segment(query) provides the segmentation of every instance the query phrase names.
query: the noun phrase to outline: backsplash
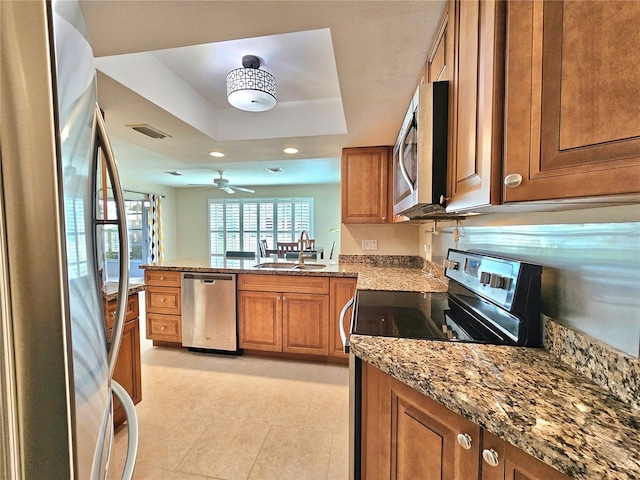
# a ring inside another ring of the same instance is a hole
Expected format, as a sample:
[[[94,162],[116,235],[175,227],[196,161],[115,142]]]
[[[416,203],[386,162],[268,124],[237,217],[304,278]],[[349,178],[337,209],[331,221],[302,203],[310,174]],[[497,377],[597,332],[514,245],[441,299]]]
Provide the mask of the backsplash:
[[[640,361],[622,353],[602,343],[576,331],[565,327],[546,316],[544,320],[545,332],[544,344],[546,349],[560,361],[587,378],[608,390],[617,397],[636,408],[640,408]]]
[[[596,339],[637,358],[640,351],[640,222],[555,224],[539,224],[467,225],[462,221],[457,236],[453,235],[455,227],[438,228],[439,234],[432,236],[433,262],[441,263],[448,249],[455,246],[454,237],[458,239],[457,248],[495,254],[543,265],[542,286],[542,312],[565,326],[585,333]],[[474,222],[490,222],[491,218],[475,217]],[[580,213],[572,213],[578,218]]]
[[[369,265],[375,267],[406,268],[423,268],[425,265],[425,259],[419,256],[411,255],[359,255],[339,254],[339,261],[340,263]]]

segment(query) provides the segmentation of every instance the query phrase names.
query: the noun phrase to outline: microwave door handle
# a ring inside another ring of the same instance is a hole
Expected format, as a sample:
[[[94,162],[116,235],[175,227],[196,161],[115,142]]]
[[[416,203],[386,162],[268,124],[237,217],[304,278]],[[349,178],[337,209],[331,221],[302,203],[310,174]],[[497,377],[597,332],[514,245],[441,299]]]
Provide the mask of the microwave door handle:
[[[402,176],[408,185],[411,193],[413,193],[415,190],[413,182],[410,178],[404,162],[404,156],[405,142],[406,134],[400,143],[400,146],[398,158],[398,162]],[[413,127],[415,123],[415,116],[409,126],[408,131],[410,131]]]
[[[341,340],[343,345],[343,349],[344,353],[349,353],[350,347],[350,343],[347,337],[344,326],[344,318],[348,309],[353,305],[355,298],[356,297],[352,297],[343,307],[340,314],[339,319],[339,329]],[[351,333],[353,326],[353,314],[351,323],[350,332]]]

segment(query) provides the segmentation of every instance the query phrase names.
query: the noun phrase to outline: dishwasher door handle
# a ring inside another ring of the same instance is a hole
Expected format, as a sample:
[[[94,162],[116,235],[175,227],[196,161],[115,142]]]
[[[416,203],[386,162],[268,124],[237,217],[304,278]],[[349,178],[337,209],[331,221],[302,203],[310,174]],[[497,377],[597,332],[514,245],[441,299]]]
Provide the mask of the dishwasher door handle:
[[[186,272],[183,276],[184,279],[196,280],[200,280],[204,282],[209,284],[214,283],[218,280],[223,281],[234,281],[234,277],[231,275],[213,275],[209,274],[205,275],[191,274],[186,274]]]

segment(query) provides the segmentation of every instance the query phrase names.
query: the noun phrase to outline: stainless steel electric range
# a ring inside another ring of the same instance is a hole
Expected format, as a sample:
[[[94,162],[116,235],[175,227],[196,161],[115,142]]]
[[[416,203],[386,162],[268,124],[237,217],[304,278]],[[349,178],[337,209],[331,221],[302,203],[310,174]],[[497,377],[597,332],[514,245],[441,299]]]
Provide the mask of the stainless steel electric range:
[[[469,342],[538,347],[542,346],[542,334],[540,313],[541,267],[516,260],[478,253],[467,252],[450,249],[445,264],[445,274],[449,281],[448,291],[444,293],[431,293],[400,291],[360,291],[356,293],[351,325],[352,334],[449,341]]]
[[[541,300],[541,280],[542,268],[537,265],[493,255],[450,249],[445,262],[445,274],[449,281],[447,293],[408,292],[404,291],[357,291],[355,297],[343,308],[343,315],[353,303],[350,334],[382,336],[456,342],[468,342],[515,346],[542,347]],[[361,479],[361,441],[362,361],[350,354],[350,478],[356,480]],[[349,336],[347,332],[341,331],[345,352],[349,351]],[[424,348],[428,350],[430,342],[425,342]]]

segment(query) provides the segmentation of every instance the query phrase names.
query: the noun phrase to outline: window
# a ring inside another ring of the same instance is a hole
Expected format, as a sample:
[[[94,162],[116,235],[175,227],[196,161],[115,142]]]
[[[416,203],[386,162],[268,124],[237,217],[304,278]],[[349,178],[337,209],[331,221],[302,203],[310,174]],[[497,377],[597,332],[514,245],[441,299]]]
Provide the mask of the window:
[[[130,278],[142,277],[144,272],[137,266],[147,263],[149,248],[149,235],[148,218],[150,202],[142,200],[125,200],[125,208],[129,237],[130,263]],[[108,281],[116,281],[119,275],[119,251],[118,232],[116,226],[105,226],[103,232],[103,255],[105,259],[105,269]],[[112,219],[117,218],[115,203],[111,198],[108,202],[108,218]]]
[[[307,230],[313,238],[312,226],[313,198],[283,198],[281,199],[247,199],[227,200],[209,199],[210,253],[213,262],[224,257],[225,252],[229,250],[240,250],[256,252],[259,256],[258,241],[265,238],[270,249],[275,249],[277,241],[286,242],[297,241],[302,230]]]

